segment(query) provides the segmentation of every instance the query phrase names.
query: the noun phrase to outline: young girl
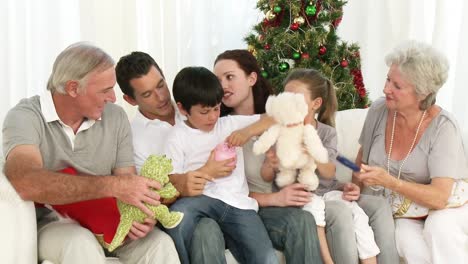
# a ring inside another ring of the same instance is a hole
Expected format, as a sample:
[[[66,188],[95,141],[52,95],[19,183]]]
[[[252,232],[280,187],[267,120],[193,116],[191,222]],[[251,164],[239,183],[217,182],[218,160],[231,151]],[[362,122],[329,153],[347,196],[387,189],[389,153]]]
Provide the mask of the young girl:
[[[313,125],[317,130],[318,134],[329,154],[329,162],[323,164],[317,163],[317,173],[320,179],[320,184],[312,198],[312,201],[305,205],[303,209],[312,212],[316,220],[321,252],[324,263],[333,263],[328,247],[325,232],[324,211],[311,210],[312,203],[319,204],[324,204],[319,195],[323,195],[323,200],[328,201],[334,200],[341,201],[345,204],[352,210],[359,257],[362,263],[376,263],[376,256],[380,251],[374,240],[374,235],[372,229],[368,224],[368,217],[355,201],[343,200],[343,192],[336,190],[341,187],[335,177],[336,165],[332,162],[336,159],[337,153],[337,140],[336,131],[334,127],[334,117],[337,107],[337,101],[334,88],[330,81],[317,71],[312,69],[296,69],[290,73],[284,82],[284,91],[303,94],[308,105],[309,110],[308,114],[304,120],[304,123]],[[270,149],[267,153],[261,171],[261,175],[265,181],[273,181],[277,167],[279,162],[273,149]],[[318,120],[314,119],[318,113]]]

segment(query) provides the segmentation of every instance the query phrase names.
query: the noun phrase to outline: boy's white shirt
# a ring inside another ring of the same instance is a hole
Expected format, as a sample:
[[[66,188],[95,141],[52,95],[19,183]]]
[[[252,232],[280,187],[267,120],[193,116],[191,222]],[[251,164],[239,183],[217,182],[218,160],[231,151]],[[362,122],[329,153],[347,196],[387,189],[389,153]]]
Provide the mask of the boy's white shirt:
[[[160,155],[164,155],[164,147],[168,136],[173,127],[170,123],[156,119],[152,120],[147,118],[138,110],[135,116],[131,122],[132,133],[134,149],[134,159],[137,171],[139,172],[145,161],[150,154]],[[186,120],[186,117],[181,114],[173,101],[172,103],[175,110],[175,124],[182,123]]]
[[[212,131],[206,132],[196,129],[191,128],[183,122],[176,124],[168,138],[164,153],[172,160],[173,169],[172,173],[179,174],[198,169],[204,165],[208,159],[211,152],[217,144],[222,142],[234,131],[247,126],[259,120],[261,115],[243,116],[234,116],[220,117]],[[258,204],[256,200],[249,197],[249,191],[244,169],[244,165],[243,152],[241,147],[236,147],[237,159],[237,163],[235,168],[231,175],[221,178],[215,180],[206,184],[203,193],[205,195],[220,200],[234,207],[241,209],[249,209],[258,211]]]

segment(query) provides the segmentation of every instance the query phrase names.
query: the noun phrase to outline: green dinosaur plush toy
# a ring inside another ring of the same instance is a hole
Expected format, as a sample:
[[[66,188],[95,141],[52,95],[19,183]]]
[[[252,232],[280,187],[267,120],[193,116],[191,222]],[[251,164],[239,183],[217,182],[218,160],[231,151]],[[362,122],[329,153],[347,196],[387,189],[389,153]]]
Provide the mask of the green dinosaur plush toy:
[[[162,187],[160,190],[154,190],[159,194],[161,198],[169,199],[178,196],[179,194],[175,187],[169,181],[168,175],[172,170],[171,160],[163,156],[150,155],[141,168],[140,175],[158,181]],[[120,212],[120,222],[114,237],[108,249],[111,252],[119,246],[127,235],[132,225],[133,221],[143,222],[147,215],[137,207],[117,201],[118,208]],[[161,223],[164,227],[168,229],[176,227],[181,221],[183,217],[183,213],[179,212],[170,212],[167,206],[162,204],[157,206],[147,204],[146,206],[154,213],[155,219]]]

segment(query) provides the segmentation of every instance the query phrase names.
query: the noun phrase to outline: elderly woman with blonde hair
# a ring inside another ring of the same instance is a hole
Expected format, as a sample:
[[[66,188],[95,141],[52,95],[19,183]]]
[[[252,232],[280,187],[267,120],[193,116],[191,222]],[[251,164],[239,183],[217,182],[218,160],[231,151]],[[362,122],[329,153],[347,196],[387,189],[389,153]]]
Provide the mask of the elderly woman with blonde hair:
[[[437,93],[447,79],[449,67],[447,58],[430,46],[422,43],[411,41],[398,46],[386,58],[386,63],[390,67],[384,88],[385,97],[374,102],[369,110],[359,141],[361,146],[356,162],[361,166],[361,172],[353,174],[353,181],[358,184],[367,186],[385,196],[392,207],[393,215],[395,219],[395,238],[399,254],[408,263],[468,263],[468,204],[466,204],[468,172],[466,155],[464,149],[460,130],[453,116],[435,103]]]

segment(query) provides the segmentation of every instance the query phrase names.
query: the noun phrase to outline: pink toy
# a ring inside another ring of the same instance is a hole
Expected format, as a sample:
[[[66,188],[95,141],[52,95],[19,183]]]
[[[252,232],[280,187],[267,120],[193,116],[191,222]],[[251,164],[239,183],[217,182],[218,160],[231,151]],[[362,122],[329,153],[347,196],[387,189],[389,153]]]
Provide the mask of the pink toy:
[[[235,160],[227,165],[231,166],[235,166],[237,161],[237,156],[235,147],[229,147],[227,143],[226,142],[222,142],[215,147],[215,159],[216,161],[220,161],[232,158],[235,158]]]

